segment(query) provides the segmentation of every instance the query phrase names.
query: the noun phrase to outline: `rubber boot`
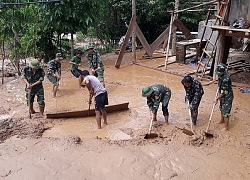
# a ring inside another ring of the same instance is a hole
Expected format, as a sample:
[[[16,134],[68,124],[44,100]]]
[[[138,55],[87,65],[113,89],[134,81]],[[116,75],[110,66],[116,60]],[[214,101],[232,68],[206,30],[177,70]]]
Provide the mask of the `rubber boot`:
[[[164,116],[166,125],[170,124],[168,122],[168,116]]]
[[[31,114],[34,114],[35,112],[34,108],[33,107],[33,103],[31,103],[29,109]]]
[[[218,123],[217,121],[217,124],[222,124],[226,121],[224,121],[224,117],[221,113],[221,119]]]
[[[222,130],[228,131],[229,129],[229,117],[224,117],[225,124],[225,128]]]
[[[105,109],[101,109],[103,110],[100,112],[102,112],[102,116],[104,120],[104,124],[107,125],[107,114]]]
[[[39,106],[40,112],[40,114],[43,118],[44,114],[44,111],[45,107],[43,106]]]

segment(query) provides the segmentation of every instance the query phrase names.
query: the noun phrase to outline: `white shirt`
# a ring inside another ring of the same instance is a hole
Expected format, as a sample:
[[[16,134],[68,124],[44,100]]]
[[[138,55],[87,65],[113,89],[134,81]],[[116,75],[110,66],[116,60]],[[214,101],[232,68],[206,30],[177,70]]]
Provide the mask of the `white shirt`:
[[[91,75],[88,75],[84,78],[83,82],[86,84],[87,79],[89,81],[95,97],[98,96],[98,95],[106,92],[106,90],[100,82],[95,76]]]

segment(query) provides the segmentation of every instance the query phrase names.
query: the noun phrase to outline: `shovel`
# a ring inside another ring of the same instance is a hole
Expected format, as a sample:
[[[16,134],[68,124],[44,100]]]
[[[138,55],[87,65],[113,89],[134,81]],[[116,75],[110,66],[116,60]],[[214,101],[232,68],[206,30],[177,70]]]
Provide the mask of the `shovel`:
[[[212,109],[209,119],[207,128],[205,132],[205,136],[208,138],[213,138],[213,134],[209,133],[208,132],[210,125],[213,113],[215,107],[215,103],[213,103]],[[218,94],[219,88],[217,88],[217,93],[216,91],[215,99],[216,99]]]
[[[151,133],[152,128],[153,118],[151,120],[149,129],[148,134],[145,135],[144,139],[150,139],[158,137],[158,134],[154,133]]]
[[[177,128],[181,130],[182,130],[183,133],[190,136],[194,135],[194,133],[193,132],[188,130],[184,128],[181,128],[177,126],[174,126]]]

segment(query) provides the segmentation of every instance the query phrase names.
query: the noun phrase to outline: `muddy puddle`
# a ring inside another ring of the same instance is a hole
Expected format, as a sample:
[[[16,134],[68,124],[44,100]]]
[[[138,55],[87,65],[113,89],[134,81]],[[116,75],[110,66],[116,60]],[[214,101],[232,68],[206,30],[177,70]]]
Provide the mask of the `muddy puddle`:
[[[124,118],[123,113],[117,113],[113,114],[108,115],[108,125],[103,126],[102,129],[97,129],[96,124],[95,117],[81,118],[74,119],[74,118],[69,119],[58,122],[56,121],[53,122],[54,124],[51,128],[43,133],[43,137],[53,137],[60,138],[69,136],[74,135],[78,136],[82,139],[87,138],[99,138],[103,139],[107,138],[113,140],[126,140],[131,139],[131,136],[123,132],[122,129],[126,127],[128,123],[132,123],[130,119]]]

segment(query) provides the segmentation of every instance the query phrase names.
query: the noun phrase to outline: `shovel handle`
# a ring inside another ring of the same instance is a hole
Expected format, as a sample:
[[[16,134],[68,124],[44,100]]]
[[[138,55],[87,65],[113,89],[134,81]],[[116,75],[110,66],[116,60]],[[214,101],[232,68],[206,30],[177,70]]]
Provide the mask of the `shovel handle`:
[[[153,122],[153,118],[151,118],[149,129],[148,134],[151,134],[152,126]]]
[[[213,104],[211,113],[209,119],[208,125],[206,131],[207,132],[208,132],[211,122],[212,116],[214,111],[215,105],[215,101]],[[217,98],[219,90],[219,87],[218,87],[216,92],[215,99]]]
[[[187,101],[188,106],[188,110],[189,114],[190,122],[191,131],[195,134],[193,129],[193,125],[191,115],[191,113],[189,101]]]

